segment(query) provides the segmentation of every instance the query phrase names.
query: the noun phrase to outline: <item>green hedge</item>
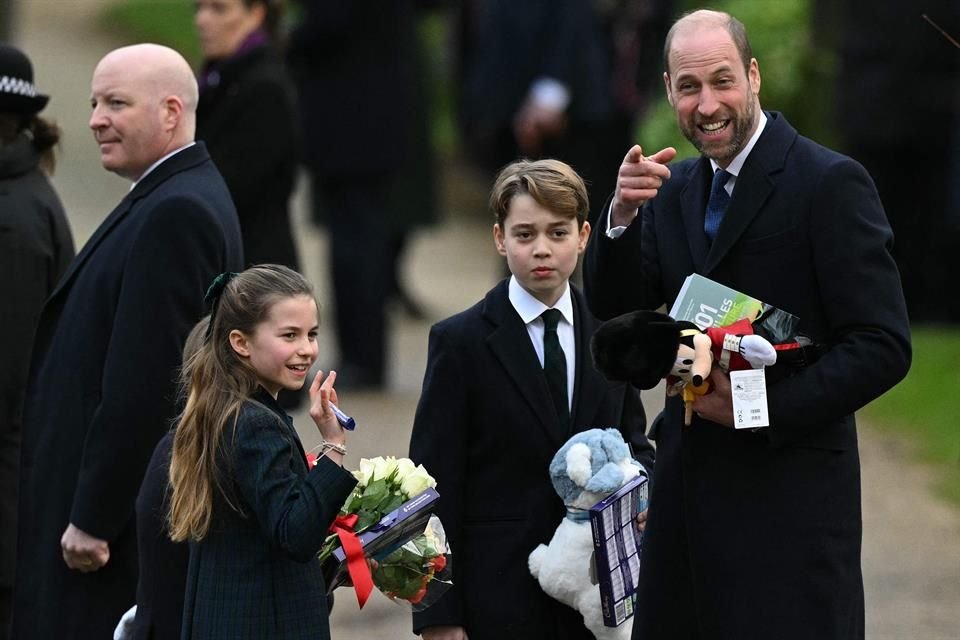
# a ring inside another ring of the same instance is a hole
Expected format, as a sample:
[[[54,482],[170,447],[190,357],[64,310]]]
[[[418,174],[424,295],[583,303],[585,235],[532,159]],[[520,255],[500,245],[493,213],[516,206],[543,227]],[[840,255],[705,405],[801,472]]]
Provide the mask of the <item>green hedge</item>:
[[[903,435],[915,449],[921,459],[930,463],[938,469],[938,492],[960,505],[960,428],[960,388],[957,383],[960,358],[960,328],[920,328],[913,331],[913,364],[907,377],[899,384],[865,409],[864,414],[869,421],[886,431]]]
[[[132,42],[152,42],[168,46],[180,52],[194,66],[201,58],[196,30],[193,25],[193,3],[189,0],[119,0],[102,11],[100,20],[104,27],[121,34]]]

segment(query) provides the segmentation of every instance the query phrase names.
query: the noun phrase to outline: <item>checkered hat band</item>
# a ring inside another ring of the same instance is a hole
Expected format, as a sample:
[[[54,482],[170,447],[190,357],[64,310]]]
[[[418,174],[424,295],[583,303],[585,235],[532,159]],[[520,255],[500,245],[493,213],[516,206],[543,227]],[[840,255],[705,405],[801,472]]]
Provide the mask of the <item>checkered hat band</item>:
[[[37,96],[37,90],[33,84],[23,79],[9,76],[0,76],[0,94],[8,94],[19,95],[33,98]]]

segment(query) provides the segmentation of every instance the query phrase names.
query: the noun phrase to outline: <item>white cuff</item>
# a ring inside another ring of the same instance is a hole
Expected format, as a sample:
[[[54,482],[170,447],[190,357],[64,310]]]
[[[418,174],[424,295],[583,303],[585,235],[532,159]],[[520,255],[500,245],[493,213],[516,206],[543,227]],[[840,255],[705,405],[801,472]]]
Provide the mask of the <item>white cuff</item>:
[[[612,227],[610,226],[612,217],[612,202],[606,213],[606,228],[607,226],[606,236],[610,239],[617,239],[624,233],[627,228],[626,226],[620,226]]]
[[[625,226],[616,226],[618,227],[609,228],[606,233],[607,237],[611,239],[617,239],[626,231],[627,227]]]

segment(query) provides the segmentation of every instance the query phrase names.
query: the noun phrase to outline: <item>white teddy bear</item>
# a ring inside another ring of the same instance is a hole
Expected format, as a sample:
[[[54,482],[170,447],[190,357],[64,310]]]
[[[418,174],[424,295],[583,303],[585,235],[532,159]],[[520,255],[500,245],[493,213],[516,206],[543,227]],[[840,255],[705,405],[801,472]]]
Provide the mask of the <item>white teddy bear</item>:
[[[623,623],[617,627],[606,627],[603,622],[599,583],[591,578],[594,544],[588,509],[643,472],[641,465],[631,457],[629,449],[617,429],[592,429],[575,435],[555,454],[550,466],[550,474],[554,487],[567,507],[567,515],[558,526],[548,545],[541,544],[529,555],[529,569],[547,594],[581,613],[586,626],[598,640],[629,639],[632,625]]]

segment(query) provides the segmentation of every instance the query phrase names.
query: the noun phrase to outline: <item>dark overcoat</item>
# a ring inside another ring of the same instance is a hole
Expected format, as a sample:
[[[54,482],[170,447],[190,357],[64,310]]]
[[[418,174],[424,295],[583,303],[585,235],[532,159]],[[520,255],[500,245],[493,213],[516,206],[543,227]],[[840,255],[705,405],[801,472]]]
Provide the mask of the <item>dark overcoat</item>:
[[[21,405],[27,378],[34,332],[44,300],[52,291],[74,256],[74,245],[62,206],[48,179],[38,167],[39,157],[30,139],[25,135],[0,148],[0,355],[0,466],[0,587],[13,588],[17,502],[17,482],[21,420]]]
[[[680,398],[668,399],[657,433],[657,463],[642,559],[641,597],[634,636],[645,640],[694,638],[806,640],[864,638],[864,606],[860,555],[862,534],[859,465],[854,412],[905,376],[911,357],[909,330],[897,269],[891,257],[892,234],[871,178],[858,163],[798,135],[780,114],[769,112],[767,124],[738,176],[728,209],[712,247],[702,229],[712,170],[706,158],[687,160],[671,166],[672,176],[618,240],[606,237],[606,221],[596,226],[584,266],[590,308],[600,317],[672,303],[686,276],[694,271],[797,315],[801,331],[826,347],[818,361],[791,377],[768,383],[770,427],[756,432],[738,431],[696,418],[684,429]]]
[[[204,312],[204,292],[217,273],[242,268],[242,247],[236,214],[228,191],[201,142],[173,155],[138,182],[89,239],[44,306],[36,336],[24,412],[17,583],[14,621],[16,638],[108,638],[122,613],[134,603],[137,576],[134,501],[151,453],[175,416],[175,383],[185,337]],[[70,523],[110,544],[110,561],[102,570],[86,574],[68,569],[61,556],[60,537]]]
[[[287,56],[297,87],[304,142],[303,157],[306,165],[322,176],[360,176],[368,179],[381,178],[380,172],[394,172],[408,160],[412,141],[407,108],[415,87],[413,59],[403,54],[405,34],[412,29],[415,3],[411,0],[399,0],[387,3],[305,2],[300,22],[290,36]]]
[[[608,382],[592,365],[588,343],[596,326],[581,294],[572,288],[575,316],[576,368],[571,425],[561,428],[545,377],[524,323],[508,299],[508,279],[501,282],[473,307],[435,325],[430,332],[428,362],[410,446],[411,459],[424,465],[436,479],[441,498],[438,514],[448,535],[453,553],[453,588],[428,609],[413,616],[415,632],[429,625],[464,625],[471,640],[522,638],[529,640],[584,640],[592,638],[579,613],[546,595],[528,570],[528,556],[539,544],[549,542],[566,509],[551,484],[548,469],[553,456],[573,433],[596,427],[618,427],[639,461],[649,470],[653,467],[653,450],[644,433],[645,419],[638,392],[621,384]]]
[[[201,543],[191,543],[182,635],[183,640],[248,639],[303,640],[329,640],[329,630],[326,588],[317,555],[338,512],[357,482],[354,476],[324,456],[313,469],[308,469],[304,451],[291,419],[262,388],[242,408],[238,421],[226,425],[222,436],[224,455],[220,463],[231,502],[242,510],[242,514],[229,506],[221,494],[216,497],[212,527]]]
[[[197,111],[197,139],[204,141],[232,196],[241,225],[246,265],[276,263],[298,270],[297,252],[292,232],[288,203],[294,187],[299,154],[299,123],[293,87],[282,61],[266,45],[219,65],[215,83],[212,79],[201,93]]]

